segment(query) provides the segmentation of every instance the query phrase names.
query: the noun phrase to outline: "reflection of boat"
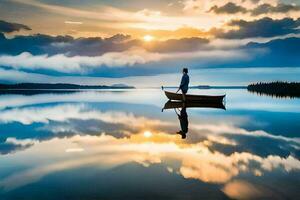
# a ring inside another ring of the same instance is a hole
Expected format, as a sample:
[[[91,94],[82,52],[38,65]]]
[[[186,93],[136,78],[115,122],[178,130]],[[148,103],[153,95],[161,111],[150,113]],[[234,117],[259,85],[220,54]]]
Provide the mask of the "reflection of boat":
[[[214,96],[208,95],[191,95],[187,94],[186,97],[186,101],[189,102],[198,102],[215,103],[222,103],[225,96],[225,95]],[[165,94],[169,100],[180,101],[182,101],[182,94],[173,93],[173,92],[164,91],[165,93]]]
[[[226,109],[223,103],[224,102],[212,102],[192,101],[188,102],[176,101],[170,101],[170,100],[166,102],[162,110],[162,112],[167,109],[174,109],[174,110],[178,117],[180,124],[180,131],[176,132],[176,133],[181,135],[182,139],[185,139],[187,135],[188,131],[188,127],[189,123],[188,119],[187,108],[214,108],[227,110]]]
[[[206,102],[186,102],[188,103],[184,103],[186,108],[213,108],[222,109],[226,110],[226,109],[223,103],[219,102],[210,102],[212,103]],[[169,101],[167,102],[166,102],[163,108],[163,110],[168,109],[182,108],[183,107],[183,103],[178,101]]]

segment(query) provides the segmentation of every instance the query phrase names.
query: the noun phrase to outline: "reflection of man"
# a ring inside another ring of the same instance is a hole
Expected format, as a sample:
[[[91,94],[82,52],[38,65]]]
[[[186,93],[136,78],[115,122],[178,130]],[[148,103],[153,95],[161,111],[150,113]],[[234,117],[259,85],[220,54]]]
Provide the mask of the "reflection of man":
[[[183,106],[181,110],[180,109],[180,114],[179,114],[176,112],[178,116],[178,118],[180,122],[181,130],[176,134],[180,134],[182,137],[182,139],[185,139],[186,137],[187,132],[188,134],[188,115],[187,115],[185,103],[183,103]]]

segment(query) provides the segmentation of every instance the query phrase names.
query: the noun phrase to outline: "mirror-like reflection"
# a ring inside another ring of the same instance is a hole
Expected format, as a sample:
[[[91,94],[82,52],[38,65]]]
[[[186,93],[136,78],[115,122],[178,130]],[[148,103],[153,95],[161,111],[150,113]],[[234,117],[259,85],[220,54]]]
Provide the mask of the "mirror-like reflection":
[[[186,136],[188,132],[188,126],[189,122],[188,119],[187,108],[215,108],[227,110],[226,109],[223,103],[224,102],[214,102],[210,103],[204,102],[206,103],[200,102],[196,102],[198,101],[192,102],[170,101],[170,100],[166,102],[162,110],[163,111],[169,109],[174,109],[175,112],[179,120],[181,130],[176,133],[180,135],[181,135],[182,139],[186,139]]]
[[[179,113],[174,109],[177,115],[180,122],[180,124],[181,130],[176,133],[179,134],[180,134],[183,140],[184,139],[186,138],[186,134],[188,133],[188,115],[186,110],[186,106],[184,102],[183,103],[182,108],[177,110],[179,110]]]
[[[186,108],[215,108],[227,110],[226,109],[224,104],[220,102],[221,103],[211,103],[193,102],[188,102],[183,105],[183,103],[182,102],[174,101],[167,101],[164,106],[163,109],[163,110],[177,108],[185,107]]]
[[[229,199],[297,199],[300,182],[300,140],[299,136],[300,124],[299,99],[275,99],[248,94],[246,90],[226,90],[227,98],[226,111],[218,105],[181,105],[167,102],[160,90],[126,90],[121,92],[105,91],[56,94],[41,94],[29,96],[11,94],[0,96],[0,199],[60,199],[64,197],[71,199]],[[183,141],[181,135],[175,134],[179,130],[187,136]],[[164,103],[168,112],[161,112],[161,107]]]

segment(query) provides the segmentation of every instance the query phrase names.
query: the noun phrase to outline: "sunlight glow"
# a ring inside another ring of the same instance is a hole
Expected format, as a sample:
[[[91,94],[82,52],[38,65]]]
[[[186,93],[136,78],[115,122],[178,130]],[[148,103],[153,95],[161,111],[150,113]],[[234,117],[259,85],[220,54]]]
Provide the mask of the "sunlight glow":
[[[85,150],[82,148],[69,148],[64,151],[67,153],[73,153],[78,152],[82,152]]]
[[[150,35],[146,35],[143,37],[144,41],[149,42],[153,40],[154,38],[154,37]]]
[[[150,131],[145,131],[144,133],[144,137],[149,138],[153,135],[152,134]]]

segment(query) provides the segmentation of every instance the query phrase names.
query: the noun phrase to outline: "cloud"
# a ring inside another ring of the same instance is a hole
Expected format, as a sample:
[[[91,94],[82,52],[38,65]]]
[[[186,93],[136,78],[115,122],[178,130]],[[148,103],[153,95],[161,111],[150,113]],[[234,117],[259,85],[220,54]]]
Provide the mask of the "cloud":
[[[280,3],[274,6],[273,6],[270,4],[265,3],[258,6],[252,10],[251,11],[251,15],[255,16],[258,15],[272,13],[287,13],[291,11],[300,11],[300,6],[297,5],[287,4]]]
[[[259,48],[268,49],[269,52],[264,55],[266,56],[261,57],[257,57],[255,61],[253,61],[253,65],[258,65],[258,63],[263,63],[264,66],[291,66],[298,67],[300,64],[299,60],[300,52],[299,53],[300,38],[292,37],[293,38],[280,39],[272,40],[268,42],[264,43],[256,43],[252,42],[245,46],[245,48],[251,49],[255,49]]]
[[[106,41],[111,42],[115,44],[117,43],[118,44],[123,43],[130,40],[131,38],[131,36],[129,35],[120,34],[116,34],[111,37],[105,39]]]
[[[203,38],[203,39],[212,37],[212,35],[207,31],[203,29],[196,28],[185,26],[184,26],[174,30],[145,30],[139,29],[141,37],[142,36],[149,34],[156,38],[159,38],[160,42],[161,40],[174,39],[189,38],[196,37]]]
[[[23,52],[29,52],[32,54],[46,54],[51,53],[51,44],[56,43],[62,43],[66,44],[73,41],[74,39],[73,37],[69,36],[53,36],[41,34],[34,34],[36,35],[20,36],[15,36],[14,38],[8,39],[2,35],[2,37],[0,37],[0,54],[8,54],[15,55],[19,54]],[[61,45],[60,48],[62,48]]]
[[[225,46],[221,47],[213,44],[214,40],[196,37],[153,41],[148,43],[132,38],[128,35],[121,34],[117,34],[111,37],[105,38],[98,37],[76,38],[69,36],[53,36],[40,34],[25,36],[16,36],[13,38],[7,38],[2,34],[0,37],[0,66],[6,68],[51,75],[55,72],[71,75],[78,74],[93,74],[93,76],[110,77],[123,77],[128,76],[158,74],[176,71],[183,65],[188,65],[192,68],[209,67],[234,67],[249,66],[253,67],[265,65],[265,55],[274,50],[272,46],[263,46],[255,48],[253,45],[240,46],[241,44],[234,46]],[[230,41],[233,39],[245,39],[244,43],[254,37],[264,37],[269,40],[270,38],[282,35],[286,37],[293,33],[299,33],[300,29],[297,29],[300,20],[294,20],[290,18],[286,18],[279,20],[274,20],[270,18],[265,18],[253,21],[235,20],[226,25],[240,28],[226,31],[219,29],[211,30],[211,32],[223,40]],[[281,61],[277,57],[268,59],[268,63],[272,62],[272,66],[287,66]],[[299,64],[298,60],[293,57],[298,51],[291,53],[291,58],[287,62],[293,64],[289,67]],[[286,49],[294,45],[285,40],[286,46],[281,47]],[[258,54],[255,60],[252,58]],[[284,56],[288,56],[286,52]]]
[[[232,14],[241,13],[246,14],[244,13],[249,13],[253,16],[256,16],[264,14],[277,13],[283,13],[285,14],[292,11],[300,11],[300,6],[298,5],[291,4],[279,3],[275,5],[272,5],[268,3],[259,4],[259,5],[251,9],[247,9],[247,7],[231,2],[229,2],[222,6],[215,5],[210,8],[208,12],[213,12],[217,14]],[[258,2],[253,1],[254,4],[257,4]]]
[[[236,27],[240,28],[236,30],[231,30],[227,32],[216,30],[214,32],[217,37],[229,39],[239,39],[259,37],[271,37],[290,34],[293,33],[300,33],[300,29],[296,29],[300,26],[300,18],[295,20],[291,18],[285,18],[276,20],[271,18],[266,17],[264,18],[252,21],[238,20],[233,20],[227,24],[230,26]]]
[[[77,136],[58,139],[60,134],[55,134],[53,139],[39,143],[34,144],[39,151],[28,151],[46,155],[48,160],[56,161],[41,166],[40,157],[36,160],[38,164],[18,173],[8,174],[6,178],[0,181],[0,185],[7,189],[17,187],[26,183],[36,181],[35,177],[40,178],[48,174],[65,169],[69,169],[87,165],[95,162],[100,159],[105,160],[104,164],[113,167],[120,164],[130,162],[137,162],[146,165],[161,162],[167,166],[172,167],[166,160],[175,160],[180,163],[179,172],[176,167],[174,172],[178,172],[185,178],[196,179],[204,182],[225,184],[241,174],[259,175],[282,172],[287,173],[299,169],[299,161],[292,152],[289,156],[284,157],[277,151],[265,157],[261,157],[255,150],[267,146],[259,142],[253,147],[248,148],[241,152],[227,154],[215,149],[211,150],[205,141],[216,142],[231,146],[249,142],[247,138],[243,141],[226,137],[231,134],[255,138],[257,142],[264,137],[272,144],[274,139],[282,141],[277,146],[280,151],[285,151],[285,144],[292,146],[294,141],[299,145],[299,138],[289,138],[273,135],[259,130],[255,131],[248,131],[231,124],[233,120],[224,121],[220,124],[212,123],[208,118],[209,124],[205,123],[191,125],[190,130],[191,135],[205,137],[206,140],[199,139],[190,141],[186,143],[175,135],[170,134],[174,129],[162,130],[163,125],[170,125],[177,128],[171,118],[166,118],[162,120],[141,116],[137,108],[134,112],[120,111],[116,104],[111,108],[116,110],[107,110],[107,106],[102,104],[104,111],[83,103],[76,104],[68,103],[63,105],[49,104],[49,102],[56,102],[50,94],[47,98],[35,97],[28,98],[31,102],[31,106],[22,106],[1,110],[0,115],[1,120],[6,123],[19,122],[28,125],[34,123],[47,123],[52,124],[56,121],[81,124],[85,121],[94,119],[114,124],[114,128],[118,124],[123,124],[131,128],[138,128],[138,133],[129,132],[125,137],[120,138],[111,136],[111,132],[106,132],[106,134],[99,137],[93,136]],[[75,160],[71,161],[71,157],[61,157],[60,161],[56,159],[48,159],[56,156],[58,152],[65,152],[65,149],[88,149],[88,154],[78,155]],[[97,95],[96,100],[89,99],[89,94],[80,94],[85,101],[90,102],[105,101],[105,92]],[[153,136],[149,138],[142,137],[143,130],[149,130],[153,131]],[[129,96],[135,101],[132,107],[136,107],[136,100],[132,94],[125,93],[122,97]],[[64,101],[81,101],[79,97],[73,96]],[[9,99],[3,101],[9,103],[20,100],[13,97]],[[130,110],[129,106],[122,105],[122,108]],[[47,105],[41,105],[41,101],[47,101]],[[57,146],[54,152],[49,146]],[[108,100],[113,101],[110,93]],[[118,93],[117,98],[124,100]],[[73,121],[75,118],[82,121]],[[72,166],[73,161],[78,163]],[[145,104],[139,106],[146,108]],[[62,166],[57,168],[49,166]],[[50,169],[41,171],[37,169]],[[32,102],[38,106],[32,106]],[[39,101],[34,103],[35,98]],[[83,133],[89,135],[88,131]],[[67,126],[60,126],[66,129]],[[93,121],[98,125],[98,121]],[[98,133],[102,133],[102,128]],[[33,137],[29,135],[24,137]],[[144,114],[148,114],[145,110]],[[108,160],[104,158],[112,158]]]
[[[229,2],[223,6],[218,7],[218,6],[214,5],[216,6],[211,7],[211,10],[210,8],[209,12],[213,12],[217,14],[229,14],[242,13],[246,13],[247,11],[247,9],[234,3],[230,2]]]
[[[152,52],[177,52],[196,51],[207,47],[209,41],[208,39],[193,37],[189,38],[173,39],[162,41],[153,41],[150,43],[146,43],[140,40],[132,39],[130,35],[117,34],[107,38],[96,37],[78,38],[74,38],[70,36],[52,36],[40,34],[25,36],[17,36],[11,39],[4,38],[4,36],[0,37],[0,54],[6,54],[17,55],[24,52],[28,52],[33,55],[39,55],[46,54],[51,56],[57,54],[64,54],[70,56],[98,56],[110,52],[120,52],[129,50],[136,47],[145,49]],[[183,31],[180,31],[175,34],[179,34]]]
[[[97,12],[80,9],[57,5],[49,4],[35,0],[29,0],[25,1],[19,0],[11,0],[16,3],[23,4],[31,6],[45,10],[51,12],[66,16],[79,17],[89,19],[105,21],[109,21],[112,22],[117,20],[120,21],[130,22],[131,21],[139,21],[141,20],[134,17],[136,16],[130,15],[133,13],[114,8],[107,6],[100,6]]]
[[[95,26],[99,26],[107,29],[107,27],[117,29],[121,31],[126,30],[133,28],[138,28],[154,30],[156,29],[173,30],[181,27],[185,25],[189,26],[198,27],[203,24],[203,28],[207,25],[213,25],[207,22],[209,21],[215,21],[208,17],[202,18],[197,17],[189,16],[167,15],[158,10],[153,10],[145,9],[144,7],[140,10],[130,11],[114,7],[108,6],[109,5],[104,6],[100,4],[97,4],[97,11],[93,11],[94,7],[90,10],[86,9],[79,9],[74,7],[62,6],[60,5],[47,3],[35,0],[29,0],[25,1],[19,0],[12,0],[14,3],[23,4],[45,10],[49,13],[54,14],[58,14],[72,19],[76,18],[85,19],[93,21],[96,21]]]
[[[73,103],[68,103],[57,106],[27,107],[21,106],[18,108],[4,110],[0,112],[0,121],[1,125],[16,122],[26,125],[30,125],[36,123],[40,123],[47,124],[47,128],[42,129],[55,134],[55,136],[62,135],[66,132],[70,135],[78,134],[80,133],[93,135],[103,131],[108,131],[110,135],[118,134],[123,137],[129,133],[134,134],[140,131],[146,130],[167,131],[172,130],[173,125],[172,121],[164,121],[157,119],[153,119],[139,115],[132,110],[128,112],[122,111],[106,111],[96,110],[84,103],[77,104]],[[190,133],[197,137],[201,135],[201,141],[212,151],[216,151],[221,152],[225,155],[230,155],[234,153],[250,152],[261,157],[267,157],[271,155],[277,155],[281,157],[286,157],[290,155],[294,155],[297,151],[300,142],[299,138],[290,138],[282,136],[276,136],[261,130],[255,131],[248,131],[230,124],[200,123],[202,124],[190,126]],[[263,152],[256,146],[264,146],[269,143],[269,149]],[[85,127],[77,126],[78,122],[89,124]],[[203,141],[203,137],[207,138]]]
[[[33,55],[27,52],[25,52],[15,56],[5,55],[0,56],[0,66],[3,66],[7,68],[12,68],[18,70],[33,71],[37,71],[40,73],[48,73],[48,71],[53,71],[65,74],[93,74],[94,71],[108,75],[109,71],[125,69],[128,70],[132,68],[141,74],[145,75],[142,69],[147,69],[151,63],[151,71],[157,71],[153,74],[157,74],[161,73],[160,69],[163,71],[172,71],[177,67],[181,67],[181,63],[171,64],[179,60],[186,63],[190,61],[190,65],[194,62],[199,66],[230,62],[233,58],[245,60],[251,59],[252,55],[243,50],[204,50],[188,52],[158,53],[146,51],[145,49],[135,48],[127,51],[119,52],[109,52],[99,56],[90,57],[88,56],[74,56],[70,57],[63,54],[57,54],[52,56],[44,55]],[[169,64],[164,68],[160,68],[163,62]],[[168,67],[172,64],[174,69]],[[38,71],[40,70],[47,70],[45,71]],[[120,71],[118,73],[121,77]]]
[[[226,194],[230,197],[234,199],[265,199],[274,198],[271,191],[263,187],[256,185],[252,184],[249,182],[242,180],[233,180],[225,185],[222,190]]]
[[[81,25],[84,23],[80,21],[64,21],[65,24],[72,24],[77,25]]]
[[[243,66],[254,67],[260,66],[271,67],[289,66],[290,67],[299,66],[298,52],[295,46],[300,39],[296,38],[288,38],[280,40],[280,44],[274,40],[266,43],[251,43],[241,46],[225,46],[221,48],[216,46],[207,39],[199,38],[190,38],[174,39],[163,41],[155,41],[148,43],[133,39],[127,35],[118,34],[108,38],[75,38],[68,36],[58,36],[54,37],[45,35],[19,36],[12,39],[0,38],[0,52],[7,52],[6,55],[0,55],[0,66],[5,68],[51,75],[55,72],[71,75],[78,74],[92,74],[93,76],[110,77],[121,77],[141,75],[159,74],[175,71],[183,65],[188,65],[192,68],[209,67],[239,67]],[[255,21],[234,20],[228,24],[232,26],[239,26],[240,29],[227,32],[220,30],[213,30],[218,37],[228,39],[263,37],[286,34],[290,32],[297,32],[300,30],[295,28],[300,20],[295,20],[288,18],[280,20],[273,20],[269,18],[265,18]],[[4,73],[0,77],[9,76]],[[24,74],[17,74],[23,77],[27,75]]]
[[[1,20],[0,21],[0,32],[5,33],[9,33],[22,30],[30,30],[32,29],[27,26],[22,24],[14,23],[12,23]]]
[[[260,0],[249,0],[253,3],[256,4],[260,2]],[[245,1],[247,0],[242,0]]]
[[[10,67],[16,69],[22,69],[35,70],[39,69],[50,70],[67,73],[86,73],[90,70],[103,66],[110,67],[120,67],[133,66],[137,64],[144,64],[150,62],[158,61],[162,59],[162,56],[156,53],[151,53],[146,51],[142,49],[132,49],[127,51],[121,52],[112,52],[106,53],[101,56],[90,57],[86,56],[78,56],[68,57],[63,54],[59,54],[51,56],[45,55],[40,55],[34,56],[27,52],[21,53],[20,55],[14,56],[4,55],[0,56],[0,65]]]
[[[10,138],[0,138],[0,155],[4,155],[17,152],[28,148],[32,146],[34,144],[32,143],[17,143],[19,142],[14,139]]]
[[[148,50],[152,52],[194,52],[203,49],[212,49],[207,45],[209,44],[209,40],[207,39],[192,37],[192,38],[172,39],[164,41],[151,42],[153,43],[151,44],[143,46]]]
[[[109,38],[104,39],[100,38],[85,38],[73,39],[72,37],[64,36],[51,37],[43,35],[26,37],[26,36],[19,38],[23,41],[24,37],[27,45],[31,49],[16,55],[0,55],[0,66],[7,67],[19,70],[28,70],[32,71],[39,70],[43,70],[43,74],[48,72],[44,70],[67,73],[74,73],[79,74],[88,73],[99,70],[110,70],[113,68],[123,68],[134,67],[140,70],[144,68],[150,67],[150,64],[157,63],[151,66],[153,72],[153,67],[160,68],[158,62],[170,63],[174,67],[179,67],[179,62],[174,66],[173,62],[180,59],[183,62],[197,62],[198,65],[203,65],[213,63],[215,64],[223,61],[227,61],[233,58],[248,59],[253,55],[248,55],[246,51],[233,49],[219,50],[214,47],[209,45],[209,40],[200,38],[185,38],[177,40],[158,41],[151,44],[142,43],[141,41],[131,40],[129,36],[119,34]],[[16,37],[10,44],[15,44],[19,41]],[[13,49],[17,53],[23,49]],[[163,70],[173,70],[167,67]],[[12,46],[12,48],[17,48],[20,46]],[[45,52],[53,52],[49,54]]]
[[[175,167],[166,160],[177,161],[180,165],[178,171],[183,177],[190,179],[196,179],[203,182],[224,184],[228,183],[232,183],[232,179],[241,173],[252,176],[259,173],[277,173],[273,170],[279,169],[286,172],[299,169],[299,161],[292,156],[286,158],[282,158],[278,156],[268,156],[266,159],[250,153],[235,153],[227,156],[219,152],[211,152],[202,142],[190,143],[183,143],[177,136],[162,132],[153,134],[153,136],[149,138],[144,137],[143,133],[131,135],[125,138],[118,138],[104,134],[100,136],[74,136],[70,138],[59,139],[55,138],[51,140],[36,144],[39,154],[47,155],[47,159],[52,161],[41,165],[40,157],[36,157],[32,161],[32,167],[8,175],[0,181],[0,185],[5,190],[10,190],[35,182],[48,174],[67,169],[72,169],[93,164],[99,164],[99,160],[103,161],[100,166],[107,168],[112,168],[121,165],[125,163],[134,162],[142,164],[146,166],[157,163],[162,163],[167,167]],[[65,152],[66,148],[74,148],[89,149],[88,154],[77,154],[75,159],[67,154],[61,154],[61,152]],[[236,184],[231,184],[223,189],[233,196],[232,189]],[[244,195],[248,195],[250,189],[243,188]],[[56,157],[60,153],[61,157],[58,159],[48,159]],[[48,146],[56,146],[54,150]]]
[[[36,108],[32,107],[24,108],[17,108],[4,111],[0,111],[0,123],[8,123],[17,122],[21,123],[25,125],[29,125],[35,123],[43,123],[47,124],[54,121],[59,122],[69,122],[75,119],[83,121],[86,120],[97,120],[116,125],[118,124],[122,124],[126,127],[133,129],[138,129],[142,130],[148,128],[162,127],[165,126],[170,125],[170,123],[152,119],[147,118],[143,116],[136,116],[132,113],[127,113],[119,111],[115,111],[103,112],[99,110],[94,110],[89,106],[85,104],[62,104],[64,105],[54,106],[55,107],[48,106],[44,108]],[[15,118],[14,116],[19,116]]]

